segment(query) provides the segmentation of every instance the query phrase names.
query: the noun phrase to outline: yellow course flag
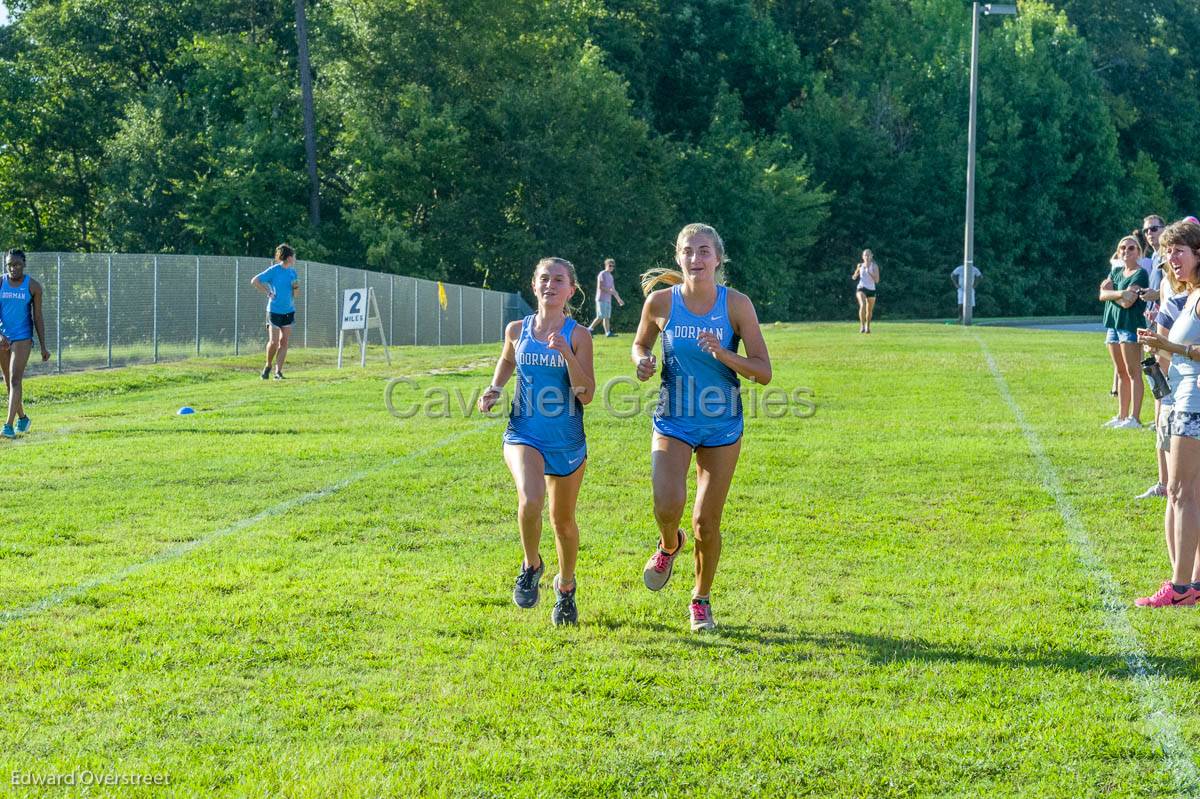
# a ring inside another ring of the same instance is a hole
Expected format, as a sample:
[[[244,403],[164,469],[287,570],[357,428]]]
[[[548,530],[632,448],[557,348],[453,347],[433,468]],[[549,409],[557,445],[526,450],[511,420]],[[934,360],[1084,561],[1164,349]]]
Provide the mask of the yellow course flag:
[[[439,280],[438,285],[438,298],[440,307],[443,311],[447,309],[448,305],[448,300],[444,285]]]

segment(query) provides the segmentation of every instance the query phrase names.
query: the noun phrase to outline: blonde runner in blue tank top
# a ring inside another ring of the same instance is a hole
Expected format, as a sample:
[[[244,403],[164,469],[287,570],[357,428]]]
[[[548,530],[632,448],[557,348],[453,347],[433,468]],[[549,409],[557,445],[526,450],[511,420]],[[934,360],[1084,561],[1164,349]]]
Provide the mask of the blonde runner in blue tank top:
[[[739,378],[734,371],[700,348],[698,338],[702,330],[718,337],[723,348],[736,352],[740,341],[734,331],[727,307],[728,289],[719,285],[713,307],[701,315],[689,311],[682,295],[682,285],[672,286],[670,314],[662,333],[664,360],[659,400],[654,416],[654,428],[663,435],[682,440],[693,448],[730,445],[739,440],[744,429]]]

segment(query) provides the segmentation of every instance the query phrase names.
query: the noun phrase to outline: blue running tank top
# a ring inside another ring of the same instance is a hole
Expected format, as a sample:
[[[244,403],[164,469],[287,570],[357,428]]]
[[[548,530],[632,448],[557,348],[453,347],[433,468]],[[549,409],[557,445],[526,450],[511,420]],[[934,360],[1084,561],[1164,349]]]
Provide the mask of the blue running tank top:
[[[531,445],[540,450],[565,450],[582,448],[586,443],[583,425],[583,406],[571,390],[571,384],[566,362],[561,354],[533,336],[534,314],[523,319],[520,336],[515,349],[517,378],[513,405],[504,439],[508,443]],[[577,322],[567,317],[560,334],[570,341]]]
[[[30,289],[30,275],[25,275],[19,287],[12,287],[8,276],[2,277],[3,285],[0,289],[0,329],[11,342],[32,339],[32,295]]]
[[[740,382],[736,373],[699,347],[698,338],[700,331],[707,331],[717,336],[725,348],[736,352],[741,339],[734,333],[727,306],[728,289],[718,285],[716,301],[708,313],[697,315],[688,310],[681,292],[682,286],[676,284],[672,289],[671,309],[663,335],[663,360],[662,379],[655,419],[672,419],[690,429],[700,430],[711,427],[719,427],[742,416]]]

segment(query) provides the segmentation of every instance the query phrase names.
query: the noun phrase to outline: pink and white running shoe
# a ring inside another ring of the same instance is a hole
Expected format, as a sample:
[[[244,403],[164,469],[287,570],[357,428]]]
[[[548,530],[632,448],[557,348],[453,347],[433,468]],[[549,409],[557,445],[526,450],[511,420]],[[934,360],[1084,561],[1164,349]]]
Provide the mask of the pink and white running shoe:
[[[693,598],[690,607],[690,615],[691,631],[698,632],[715,628],[716,624],[712,611],[711,604],[708,599]]]
[[[647,562],[644,568],[643,578],[645,586],[652,591],[661,590],[668,582],[672,574],[674,560],[682,551],[684,540],[684,531],[678,530],[678,544],[674,552],[669,554],[663,551],[661,547],[656,547],[656,551]]]

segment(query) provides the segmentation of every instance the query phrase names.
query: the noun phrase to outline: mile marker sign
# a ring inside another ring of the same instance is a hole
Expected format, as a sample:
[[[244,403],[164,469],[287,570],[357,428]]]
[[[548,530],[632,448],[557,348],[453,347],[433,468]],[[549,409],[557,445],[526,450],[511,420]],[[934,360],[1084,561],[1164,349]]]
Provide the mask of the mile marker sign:
[[[344,293],[340,329],[338,333],[338,368],[342,366],[345,332],[350,329],[358,337],[360,348],[360,365],[365,367],[367,345],[371,329],[377,329],[389,366],[390,362],[387,339],[374,289],[365,287],[348,289]]]
[[[366,328],[367,314],[367,291],[364,287],[345,290],[343,306],[341,330],[361,330]]]

